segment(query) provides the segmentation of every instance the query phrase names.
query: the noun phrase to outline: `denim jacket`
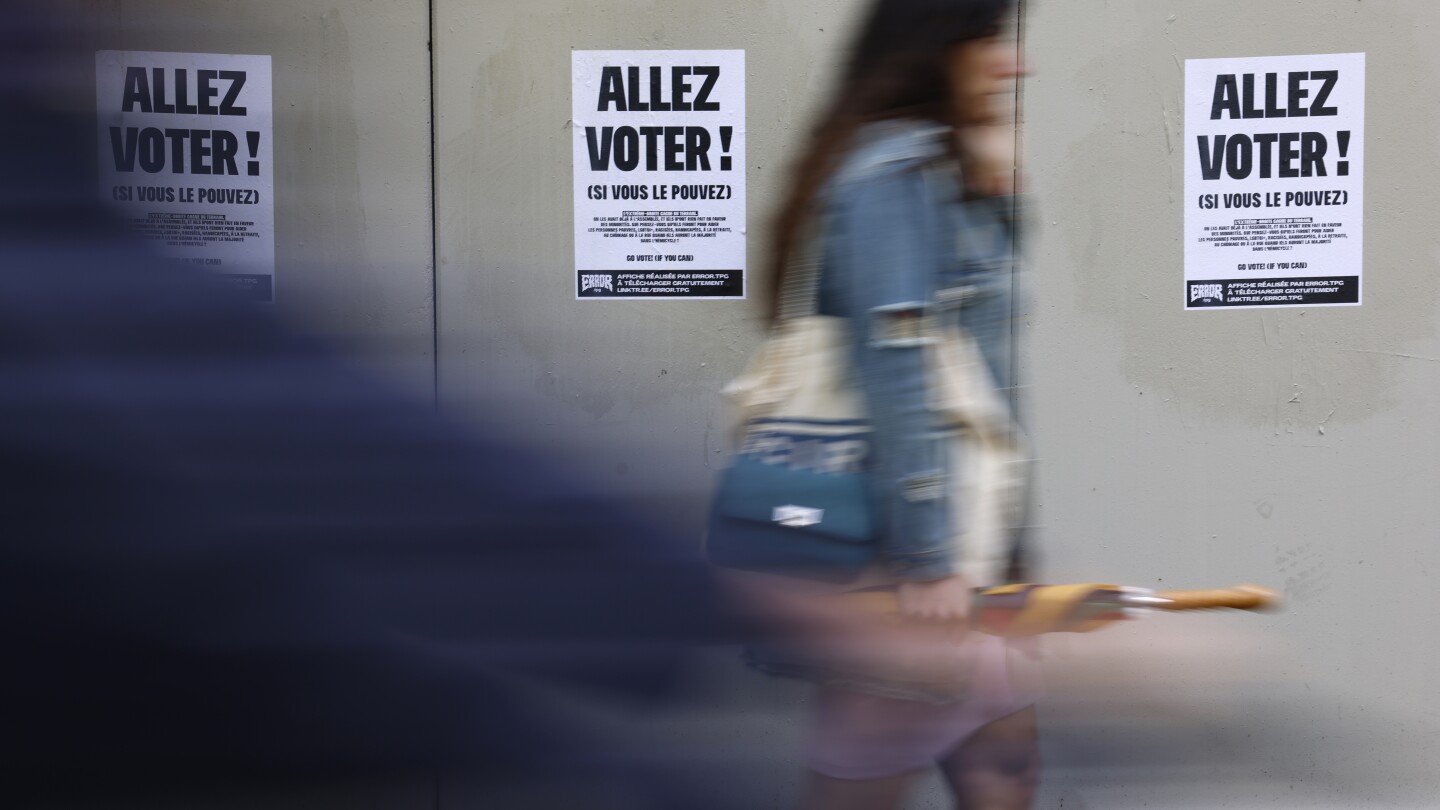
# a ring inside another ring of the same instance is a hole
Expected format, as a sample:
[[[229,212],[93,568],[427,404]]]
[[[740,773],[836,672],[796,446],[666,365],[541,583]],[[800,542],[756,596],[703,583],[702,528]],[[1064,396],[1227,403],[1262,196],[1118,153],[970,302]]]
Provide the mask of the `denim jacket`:
[[[823,264],[819,295],[819,314],[846,317],[852,325],[857,381],[864,392],[872,424],[871,462],[882,529],[882,556],[897,579],[925,581],[940,578],[955,572],[954,502],[948,480],[953,429],[928,407],[924,347],[939,324],[959,324],[975,339],[1001,394],[1009,403],[1014,385],[1012,318],[1012,231],[1010,198],[962,199],[959,177],[944,145],[950,129],[918,121],[893,121],[866,126],[823,194]]]

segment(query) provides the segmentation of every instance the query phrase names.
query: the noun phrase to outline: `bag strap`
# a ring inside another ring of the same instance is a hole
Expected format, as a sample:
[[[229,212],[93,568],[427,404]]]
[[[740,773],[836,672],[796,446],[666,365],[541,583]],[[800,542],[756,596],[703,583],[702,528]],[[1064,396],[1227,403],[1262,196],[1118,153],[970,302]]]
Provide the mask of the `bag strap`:
[[[777,310],[777,315],[760,350],[760,368],[764,369],[764,383],[761,390],[768,392],[746,405],[739,428],[742,434],[748,424],[759,416],[768,415],[767,409],[776,405],[800,383],[805,349],[798,332],[790,328],[800,320],[817,313],[821,258],[821,228],[814,212],[806,214],[800,228],[800,237],[786,262]]]

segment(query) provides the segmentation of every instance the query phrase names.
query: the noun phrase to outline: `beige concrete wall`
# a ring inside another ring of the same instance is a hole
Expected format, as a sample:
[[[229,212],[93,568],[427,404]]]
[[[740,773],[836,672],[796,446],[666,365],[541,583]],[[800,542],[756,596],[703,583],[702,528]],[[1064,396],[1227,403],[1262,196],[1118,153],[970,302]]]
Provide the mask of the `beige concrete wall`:
[[[48,4],[55,13],[67,15],[87,45],[76,49],[77,107],[93,112],[94,49],[266,54],[272,55],[275,157],[276,299],[281,312],[297,317],[391,371],[428,397],[433,387],[433,325],[428,2],[325,2],[266,0],[241,5],[215,0],[65,0]]]
[[[571,49],[744,49],[749,82],[747,115],[749,251],[752,285],[762,274],[768,219],[800,133],[829,76],[855,2],[752,0],[734,3],[673,3],[648,0],[596,3],[549,0],[483,3],[441,0],[436,4],[441,391],[448,412],[462,414],[500,380],[515,380],[528,402],[520,430],[536,441],[587,452],[587,471],[606,484],[660,503],[682,524],[694,530],[725,443],[718,390],[738,369],[760,334],[752,301],[575,301],[574,288],[570,59]]]
[[[1420,3],[1301,2],[1190,4],[1123,0],[1117,2],[1027,3],[1024,35],[1035,75],[1025,83],[1025,159],[1035,210],[1029,232],[1033,298],[1022,327],[1033,429],[1042,455],[1043,572],[1048,579],[1188,587],[1255,581],[1289,591],[1288,610],[1275,616],[1167,617],[1088,639],[1048,639],[1054,695],[1046,707],[1052,773],[1041,806],[1311,806],[1402,805],[1434,788],[1428,740],[1440,721],[1426,694],[1440,654],[1427,625],[1437,606],[1427,579],[1437,564],[1437,457],[1434,239],[1424,227],[1440,171],[1424,133],[1435,129],[1436,58],[1424,42],[1438,12]],[[614,48],[742,48],[747,51],[751,270],[758,279],[768,218],[808,116],[823,91],[857,3],[747,2],[724,4],[530,2],[479,4],[439,0],[437,14],[441,386],[446,407],[459,415],[500,380],[518,380],[529,402],[518,429],[537,441],[587,452],[584,471],[653,501],[678,528],[696,528],[723,443],[718,387],[736,371],[760,333],[753,306],[731,302],[572,301],[569,50]],[[1181,310],[1182,69],[1185,58],[1363,51],[1369,52],[1366,302],[1361,308],[1187,313]]]
[[[1047,639],[1052,695],[1044,707],[1051,770],[1040,807],[1428,806],[1434,794],[1440,712],[1430,697],[1440,663],[1433,575],[1440,572],[1440,452],[1437,240],[1428,220],[1437,207],[1440,59],[1432,45],[1440,7],[1415,0],[1216,0],[1199,7],[1179,0],[1028,1],[1023,33],[1035,75],[1025,82],[1024,157],[1035,209],[1028,229],[1032,298],[1023,325],[1032,430],[1042,453],[1043,571],[1049,580],[1096,580],[1165,587],[1255,581],[1290,591],[1287,611],[1273,616],[1162,617],[1093,637]],[[164,2],[160,0],[64,0],[93,31],[94,47],[273,54],[275,86],[277,283],[282,310],[311,313],[326,332],[400,365],[414,386],[430,386],[432,224],[439,243],[439,388],[446,413],[465,420],[479,399],[522,398],[513,430],[536,443],[583,454],[579,470],[653,504],[657,520],[694,530],[725,447],[718,388],[737,371],[761,333],[750,302],[573,301],[569,56],[571,49],[745,49],[748,69],[749,236],[752,283],[761,279],[768,218],[809,115],[825,89],[858,0],[739,0],[730,4],[637,0],[434,0],[437,208],[431,214],[429,5],[415,2]],[[1365,303],[1361,308],[1185,313],[1180,306],[1184,135],[1181,100],[1185,58],[1365,51],[1368,55]],[[774,715],[780,736],[759,736],[765,725],[715,723],[734,747],[798,736],[789,703]]]
[[[1141,739],[1164,740],[1163,726],[1193,736],[1190,752],[1198,763],[1226,762],[1252,774],[1251,804],[1204,782],[1120,791],[1076,782],[1076,797],[1101,807],[1141,801],[1172,807],[1254,806],[1294,791],[1297,806],[1423,806],[1437,791],[1435,672],[1440,666],[1434,574],[1440,570],[1439,456],[1440,342],[1437,338],[1437,237],[1429,222],[1439,202],[1440,166],[1431,134],[1440,123],[1434,32],[1440,8],[1421,2],[1116,0],[1115,2],[1031,2],[1025,33],[1035,75],[1026,82],[1025,158],[1037,205],[1031,233],[1035,298],[1027,329],[1035,432],[1042,451],[1047,570],[1055,576],[1157,586],[1207,585],[1252,580],[1289,590],[1289,606],[1279,616],[1161,619],[1093,645],[1071,641],[1068,662],[1098,666],[1101,648],[1112,651],[1120,673],[1105,701],[1061,683],[1051,710],[1081,728],[1112,729],[1120,716]],[[1183,182],[1183,65],[1186,58],[1354,52],[1368,53],[1364,306],[1349,308],[1184,312],[1181,305]]]

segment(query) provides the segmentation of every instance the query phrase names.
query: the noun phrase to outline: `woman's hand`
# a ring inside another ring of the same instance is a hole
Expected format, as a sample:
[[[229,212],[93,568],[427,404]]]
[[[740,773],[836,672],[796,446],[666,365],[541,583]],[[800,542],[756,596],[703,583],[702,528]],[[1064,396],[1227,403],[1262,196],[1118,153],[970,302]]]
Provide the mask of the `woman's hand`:
[[[926,582],[902,582],[897,591],[900,612],[903,617],[916,620],[955,623],[968,622],[972,600],[974,596],[972,587],[964,576],[956,574],[942,579]]]

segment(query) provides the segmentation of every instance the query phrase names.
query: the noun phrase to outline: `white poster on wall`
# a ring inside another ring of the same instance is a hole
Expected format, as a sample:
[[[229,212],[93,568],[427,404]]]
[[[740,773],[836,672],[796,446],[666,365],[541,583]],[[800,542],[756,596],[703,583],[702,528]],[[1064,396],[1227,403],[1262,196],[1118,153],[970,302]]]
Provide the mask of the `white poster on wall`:
[[[246,297],[268,302],[274,299],[275,254],[272,155],[271,56],[123,51],[101,51],[96,54],[99,165],[102,196],[120,209],[127,226],[164,256],[218,274]]]
[[[745,62],[742,50],[575,51],[572,55],[573,148],[576,298],[680,299],[744,297],[746,260],[745,131]]]
[[[1361,304],[1362,296],[1365,58],[1364,53],[1187,60],[1185,75],[1185,307],[1190,308],[1303,307]]]

